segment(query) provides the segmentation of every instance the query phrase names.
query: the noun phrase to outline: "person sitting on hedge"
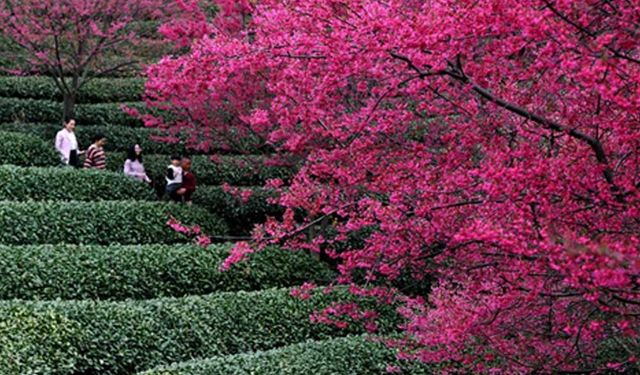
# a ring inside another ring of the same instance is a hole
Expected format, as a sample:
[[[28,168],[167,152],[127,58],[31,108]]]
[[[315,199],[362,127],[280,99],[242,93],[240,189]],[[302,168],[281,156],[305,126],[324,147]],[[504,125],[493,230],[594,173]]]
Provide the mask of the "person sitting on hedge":
[[[183,172],[183,179],[181,187],[176,191],[177,199],[174,200],[183,202],[190,205],[192,203],[191,198],[193,194],[196,190],[196,179],[195,175],[191,171],[192,161],[190,157],[185,157],[182,158],[181,164]]]
[[[84,164],[84,169],[95,169],[102,170],[106,169],[106,155],[103,147],[106,143],[106,137],[102,134],[96,134],[93,139],[93,144],[87,149]]]
[[[75,133],[76,121],[72,118],[65,118],[64,123],[64,127],[56,134],[55,143],[56,149],[60,155],[62,163],[73,167],[79,167],[79,156],[85,152],[79,150],[79,147]]]
[[[139,144],[135,144],[128,149],[128,155],[126,160],[124,164],[124,174],[131,177],[144,182],[148,183],[152,182],[146,173],[145,168],[143,163],[142,150],[141,146]]]
[[[177,155],[173,155],[171,158],[171,164],[167,168],[165,177],[166,181],[166,185],[165,189],[166,193],[172,200],[176,201],[180,201],[180,197],[176,194],[177,190],[181,187],[182,183],[183,175],[183,171],[181,165],[181,157]]]

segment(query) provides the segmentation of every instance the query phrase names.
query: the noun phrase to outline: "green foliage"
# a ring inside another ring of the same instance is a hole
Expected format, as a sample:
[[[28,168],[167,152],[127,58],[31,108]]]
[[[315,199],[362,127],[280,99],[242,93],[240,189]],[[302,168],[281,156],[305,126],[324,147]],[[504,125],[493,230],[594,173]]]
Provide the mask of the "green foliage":
[[[309,316],[312,312],[327,306],[334,300],[347,301],[353,299],[346,292],[340,291],[332,295],[317,293],[310,299],[304,301],[291,297],[288,289],[276,289],[257,292],[220,293],[202,297],[189,297],[140,301],[113,302],[79,301],[29,302],[0,302],[0,316],[4,316],[18,305],[28,311],[27,318],[37,320],[44,312],[51,312],[59,315],[70,323],[63,329],[77,329],[77,336],[63,341],[68,362],[76,362],[72,370],[63,367],[53,368],[51,373],[62,374],[129,374],[178,361],[269,349],[311,339],[326,339],[333,335],[361,333],[362,329],[353,324],[349,329],[340,331],[326,325],[310,323]],[[34,339],[42,352],[57,352],[61,342]],[[397,316],[389,307],[381,312],[385,318],[385,332],[397,323]],[[17,360],[28,361],[21,352],[12,353]],[[22,327],[16,327],[12,335],[23,336]],[[7,373],[6,369],[0,368],[0,373]],[[51,367],[58,364],[52,361]],[[67,348],[70,343],[74,348]]]
[[[228,256],[231,245],[217,245],[206,248],[194,245],[97,246],[45,245],[41,246],[0,246],[0,299],[22,299],[35,300],[58,299],[98,299],[121,300],[129,298],[140,299],[163,297],[178,297],[190,294],[205,294],[221,291],[254,290],[265,288],[300,285],[306,281],[311,281],[321,285],[330,283],[334,274],[313,256],[303,252],[294,252],[271,248],[252,255],[248,261],[237,264],[224,273],[219,271],[220,264]]]
[[[142,126],[142,122],[139,120],[125,113],[122,108],[123,105],[136,109],[143,109],[146,105],[142,102],[130,102],[121,104],[115,103],[106,103],[94,104],[78,105],[75,110],[76,116],[75,116],[79,123],[107,125],[107,124],[129,126]],[[42,122],[52,122],[51,118]]]
[[[132,102],[141,100],[144,88],[145,79],[141,78],[96,78],[87,82],[80,90],[77,97],[77,102],[82,104],[95,103],[107,103]],[[0,77],[0,97],[30,99],[39,99],[57,101],[62,101],[63,98],[58,88],[55,84],[52,78],[44,76],[35,76],[23,77],[10,76],[6,77]]]
[[[46,100],[3,98],[0,97],[0,122],[31,122],[62,123],[63,106],[61,102]],[[132,126],[143,126],[141,121],[127,114],[123,111],[121,106],[124,105],[137,109],[144,109],[144,103],[140,102],[120,103],[105,103],[77,105],[75,117],[80,125],[85,124],[96,124],[107,125],[105,124]]]
[[[23,120],[32,122],[39,121],[44,121],[62,123],[62,103],[45,100],[19,99],[11,98],[0,98],[0,121],[7,122],[18,120]]]
[[[129,201],[103,201],[94,202],[0,202],[0,225],[3,229],[0,233],[0,244],[14,245],[25,244],[57,244],[61,243],[84,244],[140,244],[185,242],[184,236],[174,231],[166,224],[170,214],[179,219],[185,224],[199,224],[207,234],[224,234],[227,230],[222,220],[203,209],[183,205]]]
[[[225,218],[231,233],[235,235],[245,235],[249,234],[255,224],[264,222],[268,216],[275,217],[280,217],[284,211],[282,207],[278,205],[268,203],[269,198],[275,197],[275,192],[266,188],[258,187],[253,187],[239,188],[243,191],[248,189],[251,193],[250,197],[244,202],[241,196],[227,192],[220,186],[203,186],[198,189],[193,197],[194,204],[204,208]]]
[[[40,201],[44,200],[81,201],[120,200],[132,199],[139,200],[155,200],[155,195],[149,186],[125,175],[103,171],[76,169],[64,167],[20,167],[9,165],[0,166],[0,200],[26,201],[31,200]]]
[[[295,171],[293,168],[277,166],[264,166],[265,157],[254,155],[238,155],[220,156],[213,160],[208,156],[196,154],[193,158],[193,171],[196,176],[199,185],[220,185],[226,183],[236,186],[255,186],[264,185],[267,179],[280,178],[286,181],[292,177]],[[163,180],[166,169],[170,162],[170,155],[153,154],[145,156],[144,162],[147,172],[152,179],[159,181]],[[116,171],[121,170],[126,157],[125,153],[111,153],[107,159],[107,169]]]
[[[432,374],[427,366],[398,361],[393,350],[388,348],[384,344],[362,336],[347,337],[321,341],[310,341],[262,352],[240,354],[201,360],[196,360],[154,369],[139,375],[251,375],[255,374],[264,375],[336,375],[340,374],[377,375],[387,374],[386,365],[394,365],[404,370],[402,374]]]
[[[2,374],[10,375],[17,374],[62,374],[72,372],[76,365],[79,354],[78,348],[73,343],[82,332],[78,329],[79,325],[52,309],[43,308],[37,311],[20,305],[16,303],[5,307],[0,315],[0,368]]]
[[[60,159],[53,146],[53,140],[49,145],[37,137],[25,134],[0,131],[0,161],[4,164],[12,164],[26,166],[52,166],[60,164]]]
[[[169,154],[178,153],[183,154],[187,151],[184,143],[171,144],[153,140],[152,136],[162,135],[158,130],[149,128],[139,127],[129,127],[117,125],[91,125],[83,124],[76,128],[76,134],[79,142],[82,147],[88,147],[95,135],[100,133],[107,137],[106,151],[127,151],[130,146],[134,144],[140,144],[145,153],[158,153]],[[27,124],[26,123],[8,123],[0,124],[0,130],[33,134],[38,136],[48,142],[53,142],[57,133],[63,127],[58,124],[41,124],[31,123]]]

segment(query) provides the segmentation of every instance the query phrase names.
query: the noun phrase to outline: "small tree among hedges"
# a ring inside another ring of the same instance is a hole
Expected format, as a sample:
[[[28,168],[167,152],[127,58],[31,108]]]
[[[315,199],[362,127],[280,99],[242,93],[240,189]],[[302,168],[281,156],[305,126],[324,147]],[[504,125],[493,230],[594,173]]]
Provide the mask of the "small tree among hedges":
[[[6,38],[26,53],[30,64],[50,76],[63,97],[64,103],[64,116],[73,115],[76,101],[80,89],[95,76],[104,76],[133,68],[138,62],[134,54],[140,40],[150,43],[145,34],[151,32],[146,28],[136,27],[138,20],[164,20],[168,15],[177,16],[175,2],[167,0],[110,0],[104,1],[82,0],[8,0],[0,2],[0,29]]]

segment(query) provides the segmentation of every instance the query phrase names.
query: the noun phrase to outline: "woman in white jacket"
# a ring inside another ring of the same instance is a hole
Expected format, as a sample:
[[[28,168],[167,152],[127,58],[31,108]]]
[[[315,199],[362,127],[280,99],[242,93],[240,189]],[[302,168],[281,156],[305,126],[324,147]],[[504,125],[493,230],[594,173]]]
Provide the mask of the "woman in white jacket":
[[[79,157],[83,152],[79,150],[77,139],[75,133],[76,124],[74,119],[65,119],[64,128],[57,133],[55,141],[55,146],[60,155],[63,164],[75,167],[79,167]]]

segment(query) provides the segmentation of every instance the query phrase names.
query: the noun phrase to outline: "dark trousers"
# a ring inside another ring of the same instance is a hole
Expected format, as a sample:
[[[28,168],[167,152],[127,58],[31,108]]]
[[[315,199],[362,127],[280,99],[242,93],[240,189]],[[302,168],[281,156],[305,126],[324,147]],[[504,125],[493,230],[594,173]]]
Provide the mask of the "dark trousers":
[[[79,167],[79,162],[78,151],[76,150],[72,150],[70,151],[69,160],[69,165],[76,168]]]
[[[166,186],[165,190],[170,199],[176,202],[182,202],[182,196],[178,195],[177,192],[180,188],[182,184],[170,184]]]

